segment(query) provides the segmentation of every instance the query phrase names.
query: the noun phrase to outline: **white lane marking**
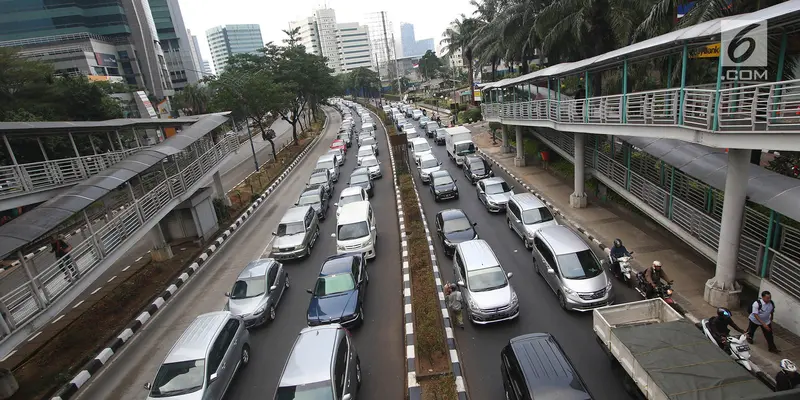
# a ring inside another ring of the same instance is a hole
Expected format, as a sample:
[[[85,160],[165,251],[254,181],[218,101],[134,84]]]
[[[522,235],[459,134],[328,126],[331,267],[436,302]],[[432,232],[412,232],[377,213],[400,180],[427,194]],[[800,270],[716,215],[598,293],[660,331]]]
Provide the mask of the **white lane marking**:
[[[143,257],[144,256],[141,256],[134,261],[136,262],[140,261]]]
[[[131,266],[132,265],[130,265],[126,266],[126,267],[122,269],[122,272],[124,272],[128,270]]]
[[[112,276],[107,282],[109,283],[113,281],[115,279],[116,279],[117,276],[115,275],[116,276]]]
[[[10,357],[18,351],[16,350],[14,350],[10,352],[1,360],[0,361],[0,362],[4,362],[5,361]]]
[[[102,288],[102,286],[99,287],[95,289],[95,290],[91,292],[91,295],[93,295],[100,291]]]
[[[41,331],[39,331],[27,340],[29,342],[31,342],[43,332]]]
[[[75,309],[80,306],[86,301],[84,300],[82,300],[74,306],[73,305],[73,309]]]
[[[54,320],[50,322],[52,323],[50,324],[54,324],[61,320],[61,319],[65,317],[65,315],[63,314],[61,315]]]

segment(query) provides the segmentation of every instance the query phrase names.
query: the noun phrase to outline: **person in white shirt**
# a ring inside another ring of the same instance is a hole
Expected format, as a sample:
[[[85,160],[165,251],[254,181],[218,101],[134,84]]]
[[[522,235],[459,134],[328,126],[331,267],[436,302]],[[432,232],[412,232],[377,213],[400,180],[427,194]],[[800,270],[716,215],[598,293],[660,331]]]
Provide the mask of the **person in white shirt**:
[[[780,352],[775,345],[773,336],[772,321],[774,314],[775,306],[771,299],[771,294],[768,290],[761,293],[761,298],[755,301],[752,306],[749,318],[748,335],[748,342],[753,343],[754,335],[758,327],[760,327],[767,342],[769,351],[775,353]]]

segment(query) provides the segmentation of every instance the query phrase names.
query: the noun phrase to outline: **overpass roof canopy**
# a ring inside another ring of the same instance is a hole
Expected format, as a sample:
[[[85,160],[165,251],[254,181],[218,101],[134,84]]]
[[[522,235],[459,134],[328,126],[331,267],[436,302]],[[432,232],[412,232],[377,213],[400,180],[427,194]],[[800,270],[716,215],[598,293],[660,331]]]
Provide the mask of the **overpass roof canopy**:
[[[145,118],[126,119],[122,118],[103,121],[59,121],[55,122],[51,121],[41,122],[0,122],[0,134],[11,135],[38,135],[43,136],[68,133],[104,132],[118,129],[141,128],[143,129],[150,128],[174,126],[181,126],[189,124],[194,124],[207,115],[199,115],[186,117],[157,119]]]
[[[790,0],[755,12],[720,18],[673,31],[656,37],[629,45],[594,57],[574,62],[557,64],[522,76],[500,80],[482,85],[482,89],[502,88],[533,81],[556,78],[572,75],[585,71],[600,70],[619,64],[626,59],[630,61],[661,56],[675,51],[684,45],[699,46],[718,43],[723,32],[736,31],[756,21],[767,21],[769,28],[799,23],[800,19],[800,0]]]
[[[34,211],[23,214],[0,227],[0,258],[4,258],[15,251],[38,239],[52,231],[75,214],[84,209],[114,189],[171,155],[179,153],[196,141],[220,126],[228,120],[227,113],[220,113],[200,117],[197,122],[161,143],[136,153],[130,156],[40,205]]]

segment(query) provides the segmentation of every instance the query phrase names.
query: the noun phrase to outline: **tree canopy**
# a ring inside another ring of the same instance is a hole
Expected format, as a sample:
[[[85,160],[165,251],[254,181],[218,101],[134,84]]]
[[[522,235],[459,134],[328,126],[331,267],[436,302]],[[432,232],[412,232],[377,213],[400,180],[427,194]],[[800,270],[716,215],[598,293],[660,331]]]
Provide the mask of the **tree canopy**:
[[[342,91],[352,94],[360,94],[367,95],[379,92],[381,88],[381,83],[378,74],[376,72],[364,67],[360,67],[352,71],[341,74],[338,76]]]

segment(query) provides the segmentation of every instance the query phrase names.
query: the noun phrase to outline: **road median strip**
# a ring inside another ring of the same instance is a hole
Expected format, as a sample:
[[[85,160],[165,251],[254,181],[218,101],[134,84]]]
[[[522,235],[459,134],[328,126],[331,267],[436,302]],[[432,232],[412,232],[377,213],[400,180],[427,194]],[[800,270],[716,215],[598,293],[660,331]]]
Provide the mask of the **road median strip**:
[[[467,399],[466,388],[457,354],[456,344],[448,311],[445,305],[442,280],[436,261],[433,243],[416,186],[410,173],[398,173],[394,152],[390,143],[389,152],[393,170],[401,242],[402,260],[404,319],[408,398],[412,400],[443,399]],[[385,123],[386,115],[371,104],[364,104],[381,120],[388,142],[390,134]]]
[[[118,353],[145,325],[157,312],[165,306],[168,302],[201,268],[207,264],[209,259],[225,245],[236,231],[242,226],[280,185],[305,157],[312,150],[321,142],[329,121],[327,117],[325,122],[318,135],[311,141],[307,145],[287,167],[285,171],[276,177],[269,186],[257,197],[253,199],[252,204],[221,234],[179,275],[172,284],[134,319],[91,360],[71,380],[57,391],[51,400],[64,400],[72,398],[84,385],[106,365],[110,362],[114,354]]]

